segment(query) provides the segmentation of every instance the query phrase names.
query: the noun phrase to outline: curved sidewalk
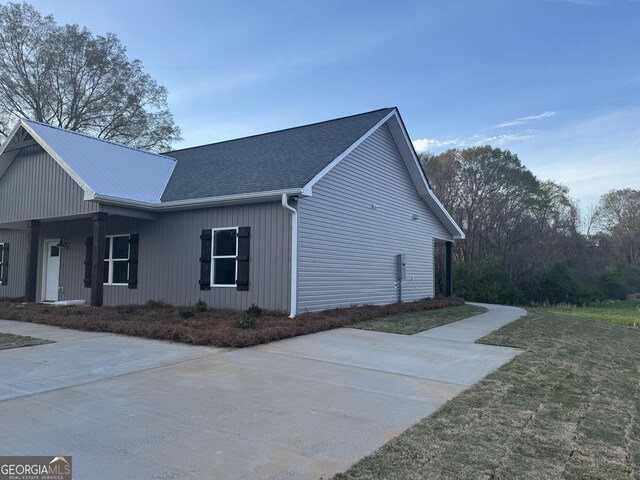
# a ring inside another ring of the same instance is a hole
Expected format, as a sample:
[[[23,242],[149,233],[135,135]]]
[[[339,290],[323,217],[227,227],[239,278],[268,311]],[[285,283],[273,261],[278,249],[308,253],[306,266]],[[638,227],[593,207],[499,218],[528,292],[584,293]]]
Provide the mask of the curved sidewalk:
[[[487,308],[488,312],[415,334],[415,336],[450,340],[462,342],[473,342],[511,322],[516,320],[526,315],[526,310],[517,307],[468,302],[471,305]]]

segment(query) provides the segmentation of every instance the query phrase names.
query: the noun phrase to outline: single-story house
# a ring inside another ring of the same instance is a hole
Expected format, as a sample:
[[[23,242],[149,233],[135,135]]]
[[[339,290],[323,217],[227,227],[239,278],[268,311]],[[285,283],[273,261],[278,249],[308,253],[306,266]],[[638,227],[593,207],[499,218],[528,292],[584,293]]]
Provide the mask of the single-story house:
[[[446,242],[448,255],[447,293],[451,293],[451,243],[465,236],[431,190],[396,107],[384,109],[294,128],[160,154],[139,150],[22,118],[0,149],[0,297],[24,297],[28,302],[83,300],[95,306],[145,303],[154,300],[176,305],[191,305],[201,298],[211,307],[244,309],[254,304],[267,309],[295,312],[312,311],[357,304],[384,304],[434,295],[434,240]]]

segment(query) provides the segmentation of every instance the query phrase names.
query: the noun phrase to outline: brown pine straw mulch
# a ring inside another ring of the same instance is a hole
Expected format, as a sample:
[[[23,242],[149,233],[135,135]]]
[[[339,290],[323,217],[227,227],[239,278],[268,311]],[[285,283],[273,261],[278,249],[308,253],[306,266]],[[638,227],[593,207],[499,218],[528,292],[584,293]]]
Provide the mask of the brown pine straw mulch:
[[[88,331],[98,331],[198,345],[209,345],[219,347],[245,347],[345,326],[370,319],[403,313],[464,305],[464,300],[457,297],[434,297],[416,301],[379,306],[369,305],[303,313],[292,320],[283,312],[263,311],[256,319],[256,328],[243,329],[236,325],[243,317],[244,311],[213,309],[199,312],[191,307],[176,307],[156,302],[150,302],[144,305],[132,305],[112,307],[64,306],[19,303],[15,301],[0,301],[0,319],[30,322]],[[180,314],[186,310],[194,315],[186,319]]]

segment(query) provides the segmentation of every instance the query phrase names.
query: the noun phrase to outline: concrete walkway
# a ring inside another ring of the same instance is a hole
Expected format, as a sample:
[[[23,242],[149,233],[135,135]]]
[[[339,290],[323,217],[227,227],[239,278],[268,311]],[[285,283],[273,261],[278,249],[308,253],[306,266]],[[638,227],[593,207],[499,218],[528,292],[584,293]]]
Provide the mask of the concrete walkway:
[[[494,305],[470,302],[469,304],[481,307],[487,308],[488,312],[456,322],[415,334],[416,336],[428,338],[452,340],[460,342],[474,342],[492,332],[513,321],[526,315],[526,310],[519,308],[508,306]]]
[[[72,455],[76,478],[108,479],[123,478],[152,479],[220,478],[301,479],[331,476],[371,452],[519,353],[516,349],[474,344],[472,340],[524,314],[520,309],[489,306],[491,312],[412,336],[407,336],[352,329],[339,329],[245,349],[231,350],[189,346],[101,333],[88,333],[20,322],[0,321],[0,331],[51,339],[58,343],[0,351],[0,455]]]

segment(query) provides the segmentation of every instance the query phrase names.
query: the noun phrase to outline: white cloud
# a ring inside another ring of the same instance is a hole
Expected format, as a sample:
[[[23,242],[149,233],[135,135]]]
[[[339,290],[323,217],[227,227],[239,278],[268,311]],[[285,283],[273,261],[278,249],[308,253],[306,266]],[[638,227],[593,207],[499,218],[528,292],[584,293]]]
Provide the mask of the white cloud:
[[[462,138],[443,140],[424,138],[412,141],[414,148],[419,152],[429,151],[438,152],[451,148],[464,148],[478,146],[491,145],[495,147],[506,147],[516,143],[533,139],[537,133],[530,130],[524,132],[493,135],[477,134]]]
[[[540,114],[522,117],[512,120],[504,122],[494,126],[493,128],[502,128],[511,127],[519,125],[526,123],[544,119],[552,117],[558,113],[555,111],[547,111]]]
[[[459,142],[456,140],[446,140],[442,141],[434,139],[425,138],[411,141],[416,151],[421,152],[428,151],[433,149],[454,148],[458,146]]]

